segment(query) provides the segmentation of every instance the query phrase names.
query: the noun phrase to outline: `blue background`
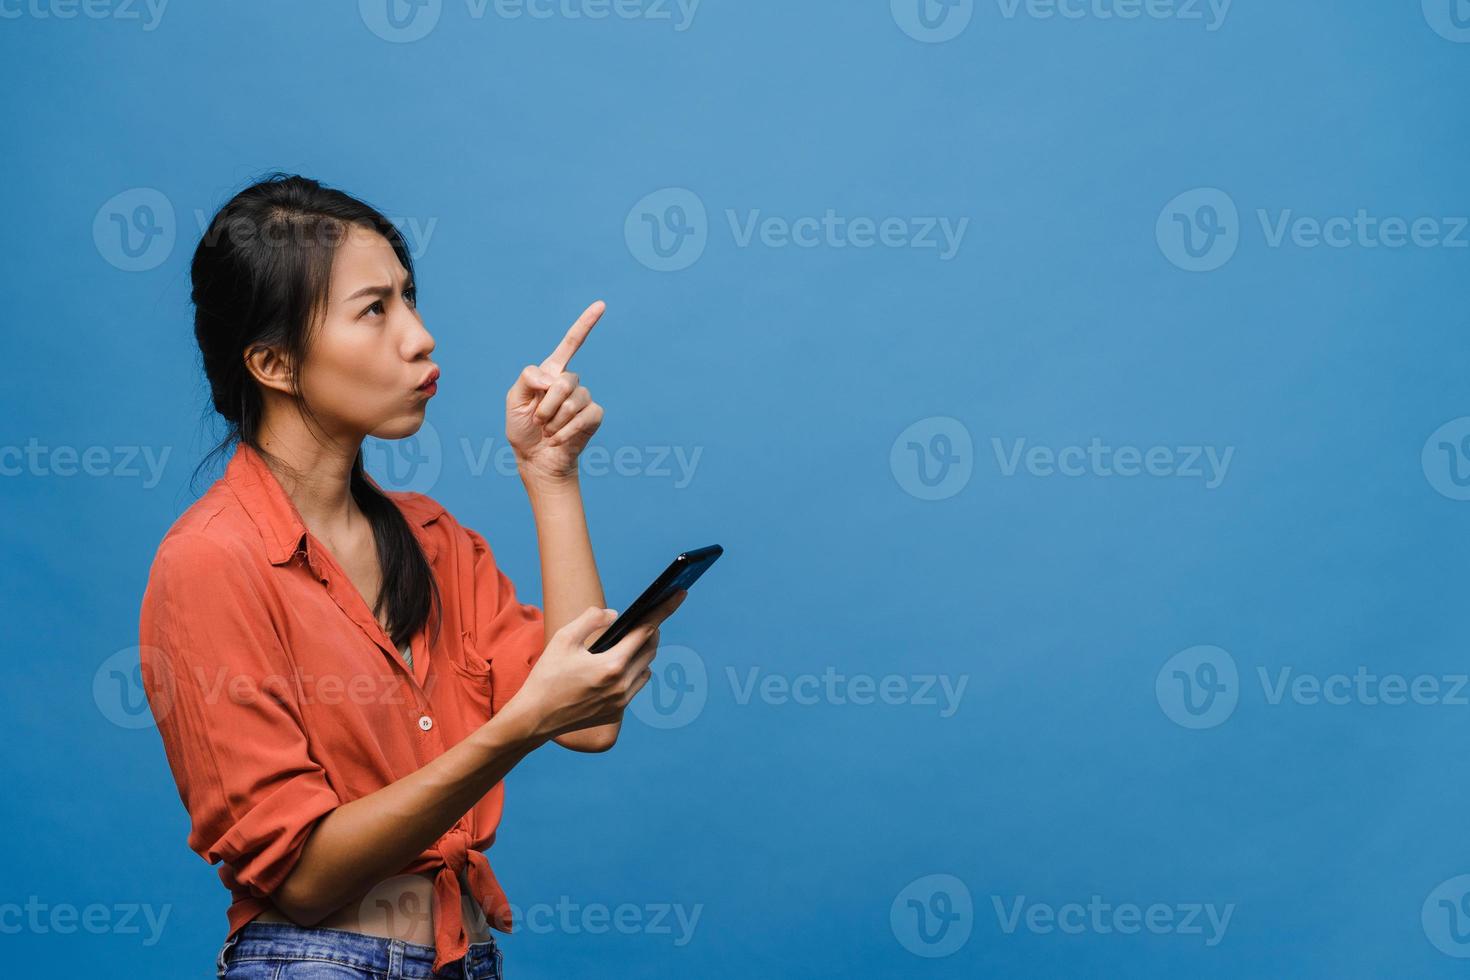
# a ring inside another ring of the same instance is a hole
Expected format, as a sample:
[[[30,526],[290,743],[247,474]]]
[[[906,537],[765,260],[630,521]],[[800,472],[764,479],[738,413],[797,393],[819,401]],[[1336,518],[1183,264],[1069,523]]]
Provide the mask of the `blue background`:
[[[622,609],[676,550],[718,541],[728,551],[663,633],[705,667],[704,709],[673,728],[630,719],[609,755],[540,750],[510,775],[507,813],[491,858],[514,903],[700,908],[692,939],[558,927],[504,937],[510,976],[1449,976],[1462,974],[1470,916],[1430,894],[1470,869],[1465,704],[1273,703],[1257,674],[1452,676],[1466,671],[1463,599],[1470,579],[1454,542],[1470,528],[1470,505],[1444,493],[1466,460],[1425,440],[1469,411],[1464,248],[1271,245],[1257,215],[1447,217],[1470,215],[1465,105],[1470,46],[1440,35],[1419,3],[1236,2],[1217,31],[1201,20],[1038,17],[985,0],[961,34],[939,44],[910,37],[886,1],[704,0],[684,31],[667,19],[508,18],[445,0],[432,31],[410,43],[385,39],[355,3],[170,3],[160,18],[42,16],[44,0],[0,21],[0,92],[12,137],[4,167],[6,372],[0,445],[169,451],[161,481],[10,466],[5,473],[3,596],[11,651],[0,753],[13,784],[0,805],[0,927],[8,976],[95,962],[116,978],[208,976],[225,928],[225,891],[185,843],[187,828],[155,729],[116,723],[103,664],[136,644],[138,609],[154,547],[214,472],[188,478],[216,434],[188,318],[188,261],[203,219],[254,177],[276,168],[316,177],[433,231],[419,245],[420,303],[445,379],[430,409],[429,492],[489,539],[525,601],[540,601],[534,526],[518,479],[472,468],[463,449],[503,441],[505,389],[594,298],[610,307],[573,365],[608,413],[593,446],[700,450],[689,485],[653,474],[586,476],[584,493],[609,604]],[[740,246],[726,216],[820,216],[970,219],[960,249]],[[1094,436],[1113,446],[1234,448],[1226,479],[1004,473],[992,443],[1084,447]],[[1006,930],[995,904],[1089,902],[1234,905],[1224,936]],[[968,678],[959,707],[737,696],[751,668],[791,681],[808,674]],[[667,187],[692,190],[707,210],[705,251],[678,272],[650,269],[624,230],[636,202]],[[1173,198],[1197,188],[1221,189],[1238,209],[1233,256],[1214,272],[1187,272],[1156,224]],[[1169,658],[1203,643],[1223,649],[1238,669],[1233,713],[1198,730],[1174,721]],[[927,500],[890,451],[910,424],[952,418],[971,439],[968,480],[943,499]],[[168,907],[163,933],[37,929],[15,910],[24,904]],[[93,223],[132,218],[139,188],[171,205],[174,240],[133,271]],[[953,876],[943,899],[973,907],[943,933],[958,949],[932,958],[904,891],[932,874]]]

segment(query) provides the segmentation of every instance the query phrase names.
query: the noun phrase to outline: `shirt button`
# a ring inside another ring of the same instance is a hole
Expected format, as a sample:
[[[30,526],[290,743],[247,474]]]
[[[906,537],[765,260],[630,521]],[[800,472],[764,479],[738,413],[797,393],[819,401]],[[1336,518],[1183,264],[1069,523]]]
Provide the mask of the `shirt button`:
[[[431,718],[427,715],[423,715],[418,720],[418,725],[422,731],[429,731],[431,728],[433,723]]]

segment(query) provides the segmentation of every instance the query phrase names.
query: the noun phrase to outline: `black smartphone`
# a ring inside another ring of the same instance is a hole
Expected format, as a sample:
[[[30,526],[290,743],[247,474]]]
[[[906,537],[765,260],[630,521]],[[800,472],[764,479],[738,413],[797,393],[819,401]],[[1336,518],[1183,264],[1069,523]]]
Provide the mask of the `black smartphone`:
[[[721,545],[711,545],[680,554],[670,564],[588,649],[592,653],[601,653],[612,647],[648,616],[650,611],[678,591],[687,589],[724,553]]]

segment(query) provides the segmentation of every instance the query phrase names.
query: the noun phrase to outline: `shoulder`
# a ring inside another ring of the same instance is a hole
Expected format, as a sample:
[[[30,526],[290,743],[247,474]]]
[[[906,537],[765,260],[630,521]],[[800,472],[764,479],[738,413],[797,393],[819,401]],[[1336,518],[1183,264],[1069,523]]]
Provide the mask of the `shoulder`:
[[[254,595],[261,592],[264,579],[260,569],[266,562],[258,547],[252,550],[248,538],[229,535],[214,524],[206,529],[175,525],[164,537],[156,549],[149,570],[143,602],[145,606],[158,601],[184,597],[214,596],[223,591],[244,588]]]
[[[269,621],[277,604],[272,596],[268,562],[255,528],[231,528],[227,522],[194,520],[187,512],[163,537],[152,558],[140,604],[140,634],[145,645],[164,646],[173,641],[196,648],[204,645],[198,637],[211,636],[222,637],[236,625]],[[267,635],[263,626],[256,634]]]
[[[435,555],[465,554],[473,561],[494,560],[492,551],[484,535],[458,520],[444,505],[427,494],[407,491],[385,491],[386,495],[395,502],[409,522],[414,525],[421,540],[427,543],[433,542]]]
[[[154,554],[150,578],[164,571],[180,571],[202,573],[217,569],[234,569],[264,559],[264,546],[259,530],[233,497],[216,484],[182,513],[166,531]]]
[[[385,495],[394,502],[421,541],[430,548],[431,556],[451,554],[464,550],[472,550],[476,544],[477,534],[459,522],[443,504],[428,494],[410,491],[384,491]]]
[[[384,494],[396,504],[407,520],[419,526],[426,526],[447,517],[452,524],[453,519],[444,506],[431,496],[421,492],[384,490]]]

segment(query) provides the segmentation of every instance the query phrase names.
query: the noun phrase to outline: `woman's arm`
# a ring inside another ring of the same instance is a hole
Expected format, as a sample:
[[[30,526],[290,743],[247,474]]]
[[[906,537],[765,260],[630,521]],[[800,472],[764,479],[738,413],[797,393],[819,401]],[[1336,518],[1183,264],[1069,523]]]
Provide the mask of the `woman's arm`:
[[[361,798],[342,804],[323,817],[307,838],[295,867],[270,899],[281,912],[299,925],[310,926],[362,895],[380,881],[395,874],[436,841],[525,756],[545,741],[527,710],[518,707],[514,699],[476,732],[411,774]]]
[[[414,772],[370,794],[335,807],[315,824],[289,874],[270,895],[276,907],[294,922],[307,927],[367,893],[376,883],[397,873],[442,836],[526,755],[555,736],[605,723],[620,714],[647,680],[648,666],[656,651],[658,624],[682,602],[682,593],[604,654],[588,655],[586,645],[615,621],[615,613],[597,606],[585,610],[554,634],[519,692],[474,733]]]
[[[524,477],[536,524],[542,573],[545,628],[548,638],[589,606],[604,607],[605,599],[591,545],[579,483],[575,474],[567,481],[541,479],[533,475]],[[585,752],[600,752],[611,748],[619,734],[621,722],[620,718],[603,725],[566,733],[555,738],[557,743],[567,748]]]
[[[590,541],[581,494],[577,464],[578,457],[600,425],[604,411],[567,365],[606,308],[597,300],[576,320],[553,353],[538,365],[526,365],[507,395],[507,434],[535,516],[542,573],[545,630],[548,637],[588,606],[602,607],[605,601]],[[615,743],[621,726],[621,714],[605,724],[559,735],[555,740],[565,747],[588,752],[605,751]]]

